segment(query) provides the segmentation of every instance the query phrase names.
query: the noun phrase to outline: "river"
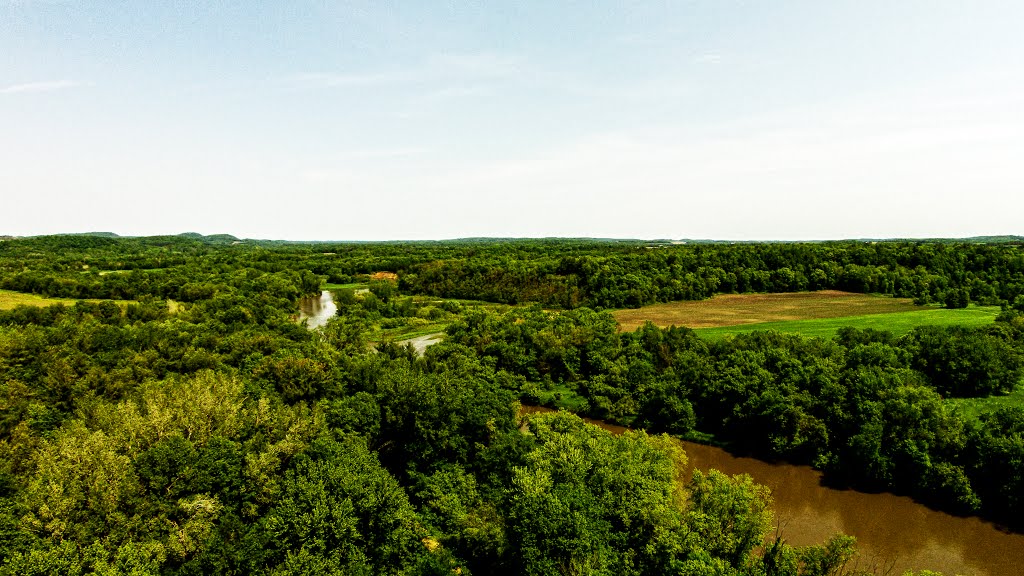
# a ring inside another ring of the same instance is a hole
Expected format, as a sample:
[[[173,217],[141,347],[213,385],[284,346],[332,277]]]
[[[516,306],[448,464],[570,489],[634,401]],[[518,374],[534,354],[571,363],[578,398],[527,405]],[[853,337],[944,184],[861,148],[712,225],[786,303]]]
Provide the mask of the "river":
[[[312,296],[304,297],[299,300],[299,322],[306,320],[308,329],[314,329],[324,325],[337,314],[337,307],[333,300],[331,293],[327,290],[322,290],[320,297]]]
[[[1004,532],[991,523],[972,517],[958,517],[930,509],[907,498],[886,493],[874,494],[823,486],[821,473],[806,466],[767,462],[752,458],[735,456],[719,448],[683,441],[691,469],[717,469],[730,475],[744,473],[772,490],[777,525],[785,541],[796,546],[822,543],[835,534],[840,532],[857,537],[859,556],[856,567],[870,569],[879,574],[902,575],[905,571],[927,569],[941,572],[948,576],[1018,576],[1024,573],[1024,535]],[[622,433],[626,428],[588,419],[592,423],[617,434]],[[548,408],[523,406],[523,412],[548,412]]]

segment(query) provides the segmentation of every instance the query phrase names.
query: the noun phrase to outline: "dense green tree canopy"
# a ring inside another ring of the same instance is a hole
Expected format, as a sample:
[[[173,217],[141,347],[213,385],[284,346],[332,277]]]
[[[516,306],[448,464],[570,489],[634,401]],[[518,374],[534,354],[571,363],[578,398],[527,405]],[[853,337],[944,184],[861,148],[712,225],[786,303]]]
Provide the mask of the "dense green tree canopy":
[[[835,482],[905,492],[939,507],[1014,522],[1024,517],[1024,414],[1011,407],[972,417],[953,408],[950,397],[986,397],[1012,392],[1020,379],[1024,332],[1024,255],[1017,245],[912,242],[737,245],[548,240],[348,244],[292,244],[205,237],[110,238],[84,235],[0,240],[0,289],[71,300],[0,310],[0,574],[706,574],[792,575],[845,574],[856,545],[846,536],[799,550],[769,536],[773,527],[769,494],[745,477],[728,477],[715,471],[686,473],[685,454],[663,433],[712,436],[738,450],[816,465]],[[720,292],[839,289],[913,297],[923,302],[1006,304],[998,323],[987,328],[920,328],[906,335],[844,329],[832,340],[759,332],[711,343],[682,327],[621,332],[604,308],[707,297]],[[296,300],[327,285],[336,291],[339,316],[314,332],[296,322]],[[421,355],[388,336],[396,330],[445,325],[445,339]],[[568,413],[523,415],[521,404],[544,404],[643,429],[614,436]]]

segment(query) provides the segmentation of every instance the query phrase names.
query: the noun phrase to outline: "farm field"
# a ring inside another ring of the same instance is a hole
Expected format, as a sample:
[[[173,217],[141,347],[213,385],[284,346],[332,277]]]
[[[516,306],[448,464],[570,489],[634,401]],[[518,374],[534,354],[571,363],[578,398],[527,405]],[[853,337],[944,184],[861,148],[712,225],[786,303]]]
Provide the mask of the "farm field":
[[[999,311],[998,307],[974,307],[952,310],[916,305],[909,299],[831,291],[771,294],[738,294],[720,295],[707,300],[658,304],[637,309],[615,310],[613,314],[622,331],[633,331],[649,320],[661,328],[673,325],[691,327],[705,337],[717,338],[758,329],[769,329],[811,336],[832,336],[839,327],[848,326],[886,330],[902,333],[921,325],[982,325],[992,322]]]
[[[951,309],[924,307],[915,311],[886,313],[830,318],[773,322],[695,329],[698,334],[706,338],[715,339],[756,330],[774,330],[780,332],[797,334],[807,337],[821,337],[830,338],[842,327],[883,330],[898,334],[904,334],[919,326],[932,325],[944,326],[955,325],[974,327],[992,323],[1000,311],[997,306]]]
[[[759,294],[722,294],[706,300],[662,303],[635,309],[615,310],[613,314],[624,332],[635,330],[649,320],[659,327],[684,326],[696,329],[763,323],[916,311],[927,308],[914,305],[910,299],[879,296],[830,290],[825,291]]]

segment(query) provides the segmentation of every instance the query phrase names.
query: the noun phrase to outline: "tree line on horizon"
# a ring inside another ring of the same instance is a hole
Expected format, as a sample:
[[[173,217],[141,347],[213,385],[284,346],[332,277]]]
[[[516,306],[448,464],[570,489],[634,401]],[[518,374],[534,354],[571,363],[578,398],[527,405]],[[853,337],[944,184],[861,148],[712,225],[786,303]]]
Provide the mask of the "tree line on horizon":
[[[319,278],[339,285],[378,271],[397,272],[403,293],[481,300],[507,304],[537,303],[544,306],[568,309],[583,306],[597,309],[635,307],[660,302],[703,299],[720,293],[787,292],[829,289],[912,298],[919,303],[963,307],[971,303],[988,305],[1011,304],[1024,292],[1024,251],[1020,243],[934,242],[920,241],[670,245],[623,241],[547,240],[329,244],[276,243],[224,244],[191,237],[113,238],[90,236],[55,236],[5,241],[0,249],[18,262],[5,270],[0,288],[66,298],[134,299],[146,296],[191,301],[209,293],[219,261],[244,262],[245,266],[265,273],[287,271],[307,275],[298,287],[300,293],[312,293]]]

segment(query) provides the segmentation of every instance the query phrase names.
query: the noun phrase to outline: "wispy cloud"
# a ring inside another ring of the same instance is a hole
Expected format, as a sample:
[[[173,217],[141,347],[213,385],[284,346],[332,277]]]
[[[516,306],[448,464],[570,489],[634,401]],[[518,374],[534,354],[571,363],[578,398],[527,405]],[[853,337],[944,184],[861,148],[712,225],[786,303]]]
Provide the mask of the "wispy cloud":
[[[70,80],[57,80],[55,81],[44,81],[15,84],[0,88],[0,94],[38,93],[55,91],[79,87],[84,85],[83,83]]]

